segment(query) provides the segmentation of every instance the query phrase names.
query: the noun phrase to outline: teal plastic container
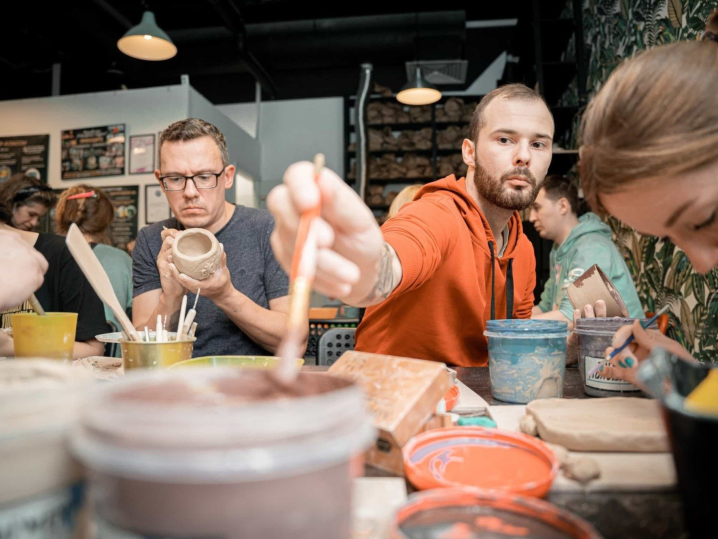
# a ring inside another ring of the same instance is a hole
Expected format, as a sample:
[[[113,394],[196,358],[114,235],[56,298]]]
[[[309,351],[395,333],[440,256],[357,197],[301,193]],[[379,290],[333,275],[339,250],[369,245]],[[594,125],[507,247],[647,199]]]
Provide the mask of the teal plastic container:
[[[488,337],[489,367],[492,397],[510,403],[525,404],[535,399],[543,398],[562,397],[566,358],[566,339],[569,335],[567,323],[553,320],[492,320],[487,322],[487,328],[484,335]]]

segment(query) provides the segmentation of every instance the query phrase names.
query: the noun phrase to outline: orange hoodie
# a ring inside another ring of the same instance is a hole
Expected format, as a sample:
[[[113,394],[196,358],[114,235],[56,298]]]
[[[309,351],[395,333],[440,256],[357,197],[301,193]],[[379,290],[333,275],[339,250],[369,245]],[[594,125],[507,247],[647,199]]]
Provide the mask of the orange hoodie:
[[[394,248],[402,264],[403,274],[401,282],[385,301],[368,309],[356,333],[356,349],[361,351],[439,361],[459,366],[485,366],[488,360],[487,339],[484,334],[487,319],[507,319],[507,305],[511,305],[511,318],[530,318],[533,305],[535,280],[535,259],[532,245],[523,233],[519,215],[516,211],[508,222],[509,236],[503,257],[496,256],[496,242],[488,223],[474,199],[467,192],[465,178],[458,180],[452,175],[424,186],[408,204],[382,227],[384,239]]]

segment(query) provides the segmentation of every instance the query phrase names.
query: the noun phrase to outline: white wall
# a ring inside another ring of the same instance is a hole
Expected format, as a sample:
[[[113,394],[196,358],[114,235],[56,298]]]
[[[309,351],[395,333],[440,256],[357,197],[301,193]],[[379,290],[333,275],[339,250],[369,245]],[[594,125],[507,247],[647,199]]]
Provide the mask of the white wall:
[[[209,122],[216,126],[224,135],[227,143],[230,161],[236,166],[239,173],[258,182],[261,177],[261,149],[260,142],[247,133],[198,92],[190,87],[189,92],[189,100],[188,117],[199,118]],[[238,180],[236,177],[234,186],[227,193],[228,200],[236,201],[236,184]]]
[[[300,160],[312,160],[315,154],[321,152],[326,156],[326,166],[342,175],[344,167],[343,138],[343,98],[321,98],[317,99],[274,101],[263,102],[260,106],[259,139],[261,146],[261,181],[258,187],[261,207],[265,207],[264,197],[276,185],[281,183],[283,175],[289,165]],[[256,124],[256,105],[252,103],[242,104],[222,105],[215,107],[246,130],[253,132]]]
[[[66,188],[79,183],[104,186],[140,185],[138,223],[139,229],[145,225],[145,194],[144,185],[157,183],[153,174],[114,176],[73,180],[61,180],[61,130],[83,128],[125,123],[126,127],[126,173],[129,169],[129,136],[134,135],[152,134],[156,136],[172,122],[189,117],[199,117],[216,125],[226,135],[231,160],[244,175],[256,180],[260,177],[260,144],[187,84],[154,88],[105,92],[8,101],[0,101],[0,136],[31,135],[50,134],[48,161],[48,184],[54,188]],[[242,190],[243,203],[249,202],[248,188]],[[227,197],[234,202],[235,188]]]
[[[152,174],[115,176],[61,181],[61,130],[126,123],[127,149],[130,135],[157,134],[173,121],[187,117],[188,105],[188,87],[179,85],[158,88],[106,92],[9,101],[0,101],[0,136],[50,134],[50,143],[48,159],[48,184],[54,188],[66,188],[79,183],[85,183],[99,186],[140,185],[139,228],[145,225],[144,185],[157,182]],[[126,172],[129,165],[129,158],[127,153]]]

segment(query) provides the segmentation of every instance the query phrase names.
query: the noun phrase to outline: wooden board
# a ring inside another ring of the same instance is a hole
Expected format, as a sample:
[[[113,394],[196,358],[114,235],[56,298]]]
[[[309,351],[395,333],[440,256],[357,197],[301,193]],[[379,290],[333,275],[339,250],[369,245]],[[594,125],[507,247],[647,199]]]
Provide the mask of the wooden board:
[[[345,353],[327,370],[330,374],[348,378],[357,382],[364,392],[367,409],[374,419],[374,424],[379,431],[379,437],[376,443],[367,453],[367,463],[399,475],[403,475],[403,464],[401,449],[411,437],[418,433],[435,411],[438,403],[450,387],[449,375],[444,363],[351,351]]]
[[[406,481],[402,478],[358,478],[354,480],[352,510],[352,539],[388,539],[391,525],[396,511],[406,500],[407,496],[406,487]]]

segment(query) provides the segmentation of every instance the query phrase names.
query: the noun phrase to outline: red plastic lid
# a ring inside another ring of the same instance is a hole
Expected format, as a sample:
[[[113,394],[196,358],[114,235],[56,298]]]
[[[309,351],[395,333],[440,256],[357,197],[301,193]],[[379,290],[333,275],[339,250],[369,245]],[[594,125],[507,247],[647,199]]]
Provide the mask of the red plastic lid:
[[[445,487],[470,486],[493,491],[500,491],[536,497],[546,496],[559,469],[559,463],[553,452],[542,442],[532,437],[519,433],[479,427],[468,427],[464,426],[430,430],[412,438],[403,449],[406,477],[419,490]]]
[[[438,489],[412,494],[405,505],[399,508],[392,526],[392,539],[467,539],[477,537],[550,539],[600,539],[598,532],[586,521],[545,501],[506,493],[488,492],[468,487]]]

